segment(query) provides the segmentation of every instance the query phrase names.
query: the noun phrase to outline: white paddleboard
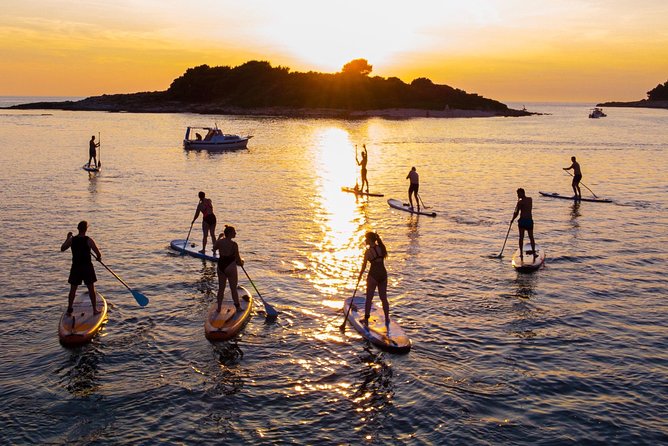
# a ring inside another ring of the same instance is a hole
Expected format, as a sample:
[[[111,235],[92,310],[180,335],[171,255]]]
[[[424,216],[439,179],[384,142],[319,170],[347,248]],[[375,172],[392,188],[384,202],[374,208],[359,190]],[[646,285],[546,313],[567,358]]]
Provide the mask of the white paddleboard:
[[[531,243],[524,243],[524,253],[523,260],[520,256],[520,252],[519,248],[513,253],[511,264],[518,272],[530,272],[539,269],[544,264],[545,258],[545,251],[537,244],[535,245],[536,253],[536,258],[531,250]]]
[[[87,163],[82,166],[83,171],[84,170],[90,172],[99,172],[101,167],[92,167]]]
[[[430,216],[431,217],[435,217],[438,215],[434,212],[424,211],[422,207],[418,212],[418,206],[411,208],[409,204],[396,199],[388,199],[387,201],[389,206],[393,208],[414,214]]]
[[[363,324],[365,297],[352,297],[345,300],[344,305],[344,313],[347,312],[352,300],[352,307],[348,316],[348,320],[353,327],[366,339],[383,350],[396,353],[406,353],[411,350],[412,343],[401,327],[391,318],[389,326],[386,328],[384,314],[382,308],[376,305],[375,301],[379,298],[377,296],[372,303],[368,324],[368,328]]]
[[[65,346],[75,346],[84,344],[90,341],[100,329],[107,316],[107,302],[100,293],[96,291],[96,305],[98,314],[93,314],[93,308],[87,291],[85,292],[77,293],[73,302],[73,311],[69,316],[65,311],[61,317],[58,330],[60,342]]]
[[[212,245],[208,242],[206,250],[204,253],[200,253],[201,247],[197,242],[189,240],[188,241],[186,246],[186,239],[177,239],[170,242],[170,247],[175,250],[180,252],[184,251],[184,253],[194,257],[212,261],[218,261],[218,252],[214,256],[212,249]]]

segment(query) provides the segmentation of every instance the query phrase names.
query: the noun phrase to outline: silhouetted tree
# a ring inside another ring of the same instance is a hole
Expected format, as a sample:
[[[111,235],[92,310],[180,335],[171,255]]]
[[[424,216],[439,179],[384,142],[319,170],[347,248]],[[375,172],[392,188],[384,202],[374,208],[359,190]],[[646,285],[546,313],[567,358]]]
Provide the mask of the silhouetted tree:
[[[366,59],[360,58],[361,59],[356,59],[349,62],[344,65],[341,72],[343,74],[359,74],[364,76],[368,76],[372,71],[372,67]]]
[[[658,86],[648,92],[647,93],[649,100],[668,100],[668,80],[666,83],[657,85]]]

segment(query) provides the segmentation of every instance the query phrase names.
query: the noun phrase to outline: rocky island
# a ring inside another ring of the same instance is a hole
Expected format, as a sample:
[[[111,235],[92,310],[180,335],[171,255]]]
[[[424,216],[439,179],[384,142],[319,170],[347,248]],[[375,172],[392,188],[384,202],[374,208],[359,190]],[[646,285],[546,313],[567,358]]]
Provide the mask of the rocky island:
[[[668,80],[664,84],[660,84],[653,89],[647,92],[647,99],[637,100],[639,101],[621,102],[610,102],[600,103],[596,106],[617,107],[627,107],[650,108],[657,108],[668,109]]]
[[[514,110],[500,102],[445,85],[435,84],[427,78],[418,78],[408,84],[395,77],[386,78],[369,76],[373,67],[364,59],[356,59],[346,64],[340,73],[292,72],[286,67],[273,67],[267,61],[250,61],[236,67],[203,65],[189,69],[181,76],[174,80],[166,91],[147,92],[96,96],[77,101],[45,102],[15,105],[11,109],[52,109],[86,111],[173,113],[188,112],[196,113],[356,118],[375,116],[394,118],[413,117],[466,117],[525,116],[534,114],[525,110]]]

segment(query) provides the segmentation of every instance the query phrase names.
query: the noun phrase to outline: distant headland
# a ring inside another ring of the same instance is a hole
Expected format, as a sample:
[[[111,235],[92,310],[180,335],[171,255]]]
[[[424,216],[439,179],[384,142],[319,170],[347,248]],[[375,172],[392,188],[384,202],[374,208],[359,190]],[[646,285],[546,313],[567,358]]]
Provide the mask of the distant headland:
[[[344,65],[340,73],[292,72],[286,67],[273,67],[267,61],[250,61],[236,67],[203,65],[187,69],[183,75],[175,79],[166,91],[145,92],[96,96],[77,101],[43,102],[15,105],[10,109],[51,109],[87,111],[172,113],[187,112],[209,114],[228,114],[355,118],[376,116],[392,118],[417,117],[464,117],[527,116],[535,113],[511,109],[503,103],[445,85],[434,84],[430,79],[420,77],[407,84],[397,78],[369,77],[373,67],[364,59],[356,59]]]
[[[668,109],[668,80],[664,84],[660,84],[653,89],[647,92],[647,99],[637,100],[639,101],[621,102],[616,101],[596,104],[598,106],[615,107],[628,107],[651,108],[657,108]]]

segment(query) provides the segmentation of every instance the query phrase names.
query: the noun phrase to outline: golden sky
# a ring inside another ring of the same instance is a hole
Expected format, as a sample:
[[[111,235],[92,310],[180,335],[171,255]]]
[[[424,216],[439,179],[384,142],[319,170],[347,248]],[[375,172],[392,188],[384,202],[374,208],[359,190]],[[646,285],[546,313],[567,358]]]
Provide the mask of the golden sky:
[[[0,12],[0,95],[87,96],[112,93],[164,90],[189,67],[203,64],[236,66],[249,60],[264,60],[299,71],[337,72],[351,59],[366,58],[373,67],[372,76],[397,77],[408,83],[418,76],[505,102],[637,100],[646,97],[646,91],[668,80],[668,0],[411,0],[343,0],[331,1],[307,0],[107,0],[3,0]]]

